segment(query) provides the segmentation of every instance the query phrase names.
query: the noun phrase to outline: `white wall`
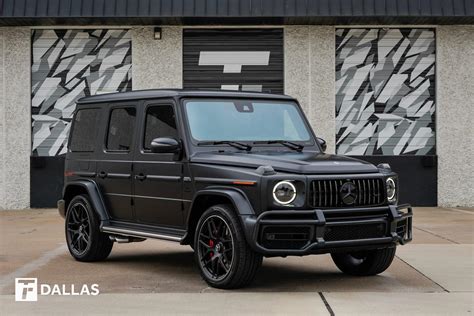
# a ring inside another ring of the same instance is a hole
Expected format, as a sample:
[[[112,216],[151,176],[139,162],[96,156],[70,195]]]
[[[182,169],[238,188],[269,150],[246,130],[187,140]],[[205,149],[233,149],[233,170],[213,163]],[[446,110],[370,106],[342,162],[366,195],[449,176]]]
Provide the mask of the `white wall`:
[[[0,149],[0,209],[19,209],[29,207],[30,197],[30,157],[31,141],[30,86],[30,52],[31,48],[30,41],[30,29],[26,27],[9,28],[0,28]]]
[[[438,168],[438,205],[443,206],[474,206],[474,104],[474,26],[438,26],[437,31],[437,140]]]
[[[162,40],[154,40],[154,27],[137,27],[132,29],[132,86],[134,90],[160,88],[182,88],[182,27],[162,27]]]
[[[442,206],[474,206],[474,191],[472,187],[472,177],[474,170],[474,134],[472,118],[474,113],[474,26],[438,26],[437,32],[437,151],[439,158],[438,185],[438,203]],[[29,207],[30,189],[31,108],[30,93],[30,27],[6,28],[0,29],[0,209],[19,209]],[[328,153],[335,152],[335,32],[333,26],[285,26],[285,93],[299,99],[316,133],[328,141]],[[182,27],[162,27],[162,40],[153,40],[153,27],[133,27],[132,34],[133,89],[162,88],[182,88]]]
[[[335,153],[335,108],[335,29],[331,26],[286,26],[284,35],[285,89],[285,93],[298,99],[302,106],[316,134],[326,140],[328,153]]]

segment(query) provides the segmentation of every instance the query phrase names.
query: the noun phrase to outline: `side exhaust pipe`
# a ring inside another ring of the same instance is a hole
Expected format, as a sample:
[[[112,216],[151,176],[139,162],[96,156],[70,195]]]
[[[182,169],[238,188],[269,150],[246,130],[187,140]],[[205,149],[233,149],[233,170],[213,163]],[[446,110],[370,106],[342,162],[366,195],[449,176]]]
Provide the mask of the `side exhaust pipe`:
[[[146,238],[131,237],[127,236],[115,235],[109,235],[110,240],[111,240],[118,243],[126,243],[137,242],[141,242],[146,240]]]

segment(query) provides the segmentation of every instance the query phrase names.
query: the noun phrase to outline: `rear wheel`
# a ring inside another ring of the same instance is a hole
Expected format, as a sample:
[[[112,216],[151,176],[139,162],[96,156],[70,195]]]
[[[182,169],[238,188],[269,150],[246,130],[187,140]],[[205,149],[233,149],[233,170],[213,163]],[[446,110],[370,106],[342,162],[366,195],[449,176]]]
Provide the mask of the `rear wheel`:
[[[66,239],[69,251],[74,258],[79,261],[99,261],[108,257],[112,249],[113,243],[110,239],[107,234],[100,232],[99,226],[100,224],[99,220],[89,201],[88,196],[84,195],[78,195],[71,200],[66,213],[65,228]]]
[[[251,249],[245,239],[244,233],[239,220],[231,206],[227,205],[217,205],[209,208],[201,217],[197,225],[194,241],[195,258],[201,272],[201,276],[210,286],[225,289],[237,288],[245,286],[252,282],[262,262],[262,256]]]
[[[338,268],[343,272],[350,275],[365,276],[375,275],[384,272],[391,264],[394,258],[396,250],[396,247],[380,249],[349,253],[334,253],[330,255]]]

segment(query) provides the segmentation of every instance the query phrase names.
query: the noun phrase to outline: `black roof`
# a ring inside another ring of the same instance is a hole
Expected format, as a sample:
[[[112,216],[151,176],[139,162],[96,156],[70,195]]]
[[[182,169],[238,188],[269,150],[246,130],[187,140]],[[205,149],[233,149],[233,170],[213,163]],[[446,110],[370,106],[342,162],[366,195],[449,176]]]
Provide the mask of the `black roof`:
[[[103,94],[85,97],[82,98],[77,101],[78,104],[91,104],[109,102],[117,102],[131,100],[135,100],[152,99],[170,97],[199,97],[241,98],[264,99],[287,100],[295,100],[291,97],[286,95],[250,92],[215,90],[191,90],[169,89],[151,89],[149,90],[139,90],[127,92],[113,93]]]
[[[453,24],[474,24],[474,0],[468,0],[0,0],[0,25],[98,25],[102,24],[117,25],[158,25],[162,24],[193,25],[215,24],[219,25],[266,24],[278,25],[285,24]]]

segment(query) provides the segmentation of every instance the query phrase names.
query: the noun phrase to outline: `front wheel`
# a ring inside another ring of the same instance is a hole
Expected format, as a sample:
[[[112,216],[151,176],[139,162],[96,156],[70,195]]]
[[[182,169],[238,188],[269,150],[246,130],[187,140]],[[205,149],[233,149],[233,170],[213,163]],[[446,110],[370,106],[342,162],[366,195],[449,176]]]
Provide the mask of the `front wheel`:
[[[349,253],[332,253],[331,256],[337,267],[343,272],[350,275],[363,276],[367,276],[379,274],[385,271],[391,264],[394,258],[396,250],[396,247],[364,251]]]
[[[238,288],[247,285],[252,282],[262,262],[262,256],[251,249],[245,239],[244,233],[239,220],[232,207],[228,205],[218,205],[208,208],[201,217],[197,225],[194,241],[195,259],[200,269],[202,277],[210,286],[225,289]]]

